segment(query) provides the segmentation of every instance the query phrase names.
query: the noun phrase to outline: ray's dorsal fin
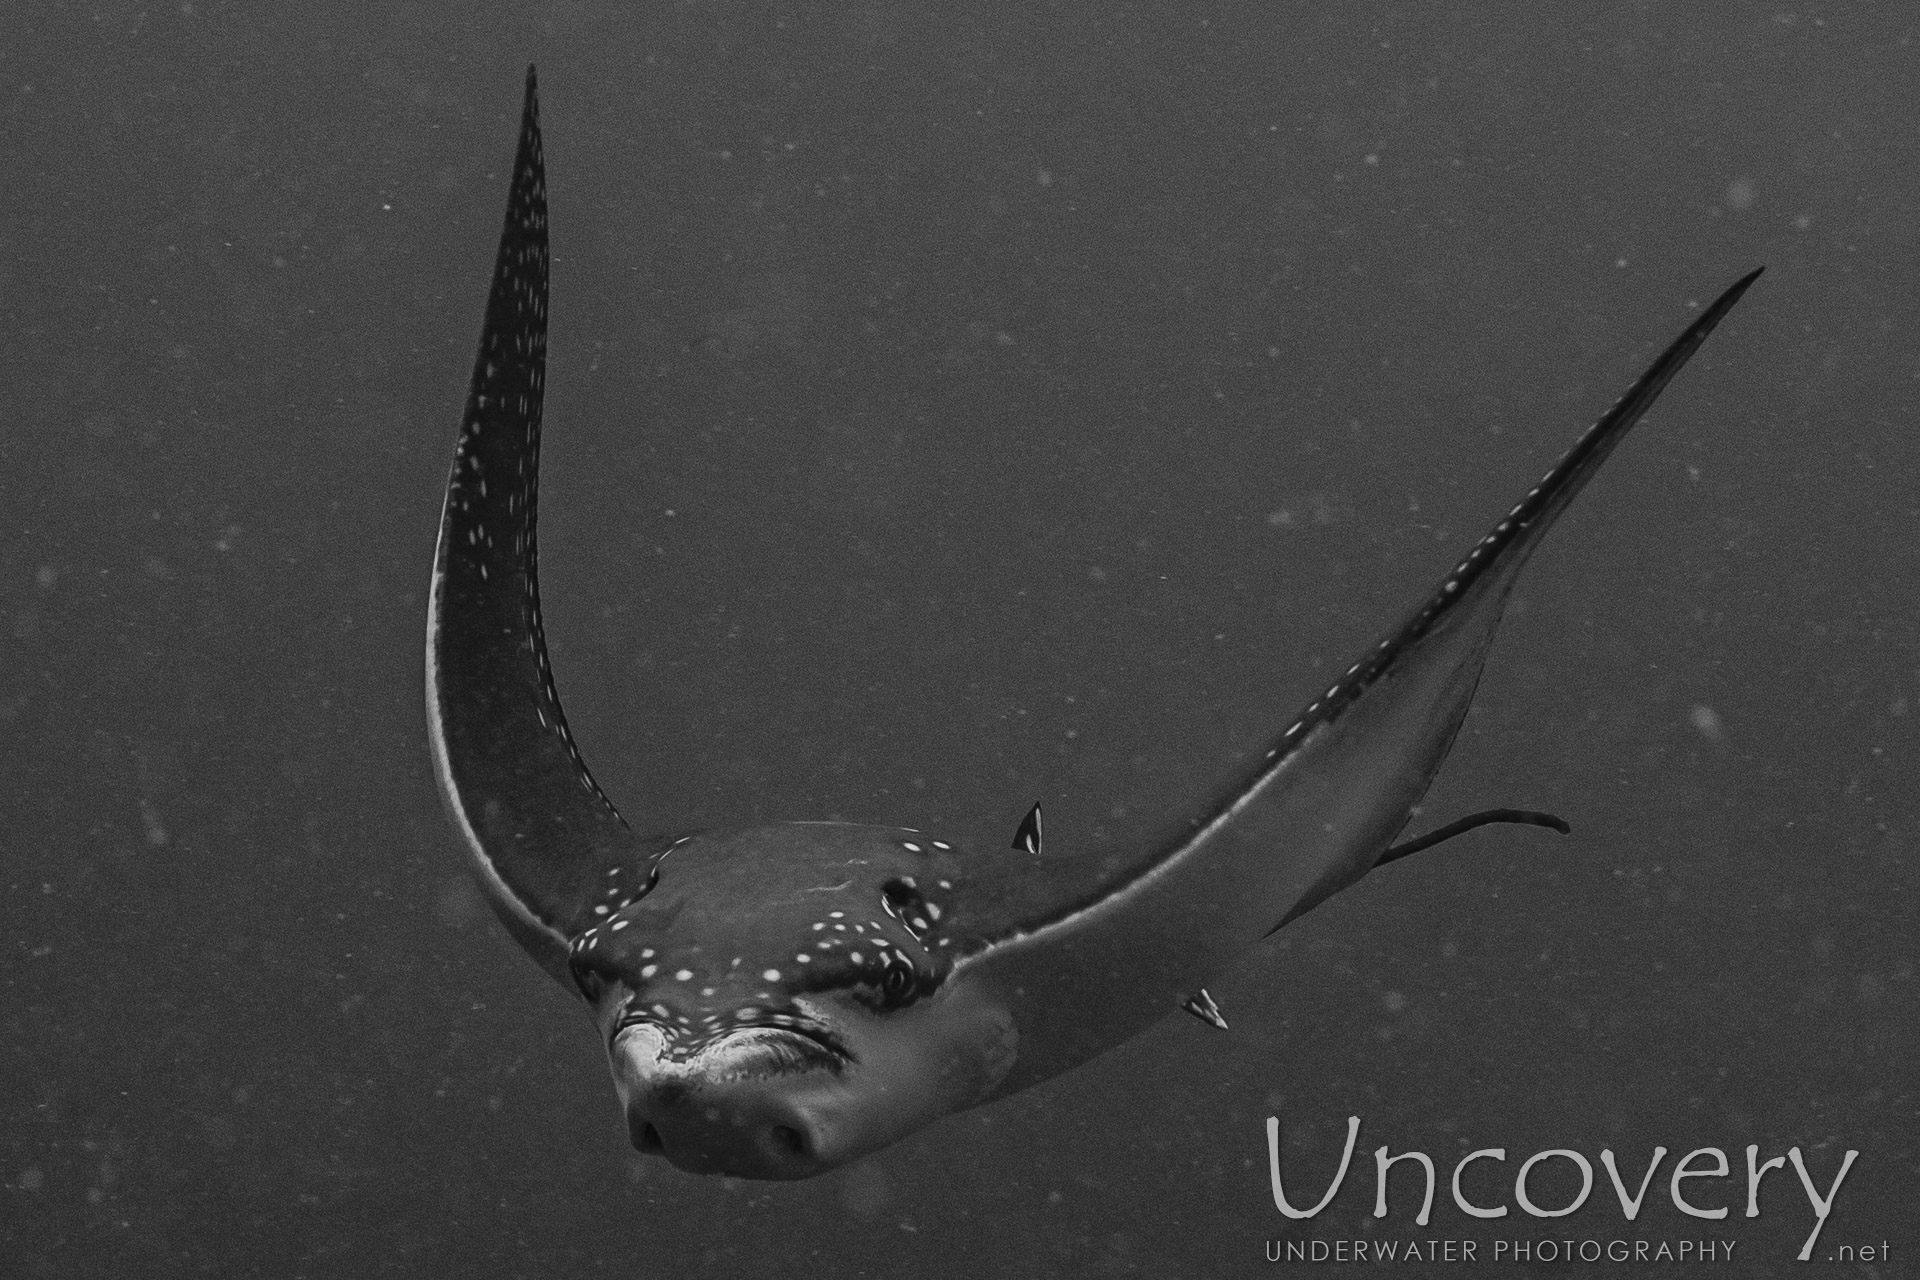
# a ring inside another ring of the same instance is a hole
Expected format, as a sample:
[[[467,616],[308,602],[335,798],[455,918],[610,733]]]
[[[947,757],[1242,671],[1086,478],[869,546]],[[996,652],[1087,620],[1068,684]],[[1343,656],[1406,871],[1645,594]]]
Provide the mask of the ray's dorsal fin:
[[[1527,558],[1558,516],[1760,274],[1742,277],[1709,306],[1410,614],[1307,706],[1255,765],[1155,850],[1107,886],[1064,901],[1030,903],[962,957],[949,982],[986,988],[1013,1011],[1020,1029],[1019,1058],[999,1089],[1009,1093],[1093,1056],[1163,1015],[1281,921],[1304,911],[1365,875],[1389,847],[1443,762],[1467,711],[1508,593]],[[1075,1016],[1091,1005],[1102,1009],[1101,1020]]]
[[[1023,819],[1015,834],[1010,847],[1015,850],[1021,851],[1038,856],[1042,854],[1043,842],[1042,815],[1041,806],[1037,801]]]
[[[567,983],[566,940],[587,919],[612,867],[641,879],[627,825],[593,779],[572,740],[552,679],[542,630],[537,580],[536,501],[547,327],[549,253],[544,169],[534,70],[529,66],[519,144],[480,345],[445,497],[430,595],[426,662],[428,723],[437,779],[446,805],[496,911],[545,968]]]

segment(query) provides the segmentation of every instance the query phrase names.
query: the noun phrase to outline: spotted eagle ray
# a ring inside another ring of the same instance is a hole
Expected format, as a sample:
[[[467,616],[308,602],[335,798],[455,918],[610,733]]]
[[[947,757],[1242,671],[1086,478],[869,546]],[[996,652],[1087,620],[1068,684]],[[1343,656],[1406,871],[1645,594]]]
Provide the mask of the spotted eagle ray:
[[[1041,889],[1042,826],[1036,805],[1008,848],[968,851],[949,838],[905,827],[810,821],[662,836],[636,833],[591,775],[566,726],[543,637],[536,573],[535,522],[550,260],[535,76],[530,68],[506,219],[439,531],[427,622],[426,701],[434,770],[453,824],[492,907],[525,950],[594,1012],[633,1144],[690,1171],[767,1178],[807,1178],[879,1149],[942,1117],[1069,1071],[1180,1008],[1221,1029],[1227,1023],[1206,987],[1260,939],[1381,865],[1490,820],[1566,826],[1549,815],[1503,810],[1473,815],[1413,843],[1393,845],[1456,739],[1515,576],[1549,527],[1759,274],[1747,274],[1710,305],[1407,617],[1331,684],[1172,838],[1079,890]]]

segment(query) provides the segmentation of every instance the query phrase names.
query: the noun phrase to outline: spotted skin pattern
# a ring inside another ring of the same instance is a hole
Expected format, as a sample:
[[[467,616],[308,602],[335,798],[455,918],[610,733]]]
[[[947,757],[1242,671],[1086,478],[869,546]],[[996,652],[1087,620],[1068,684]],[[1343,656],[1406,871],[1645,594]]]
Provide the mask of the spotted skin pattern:
[[[1396,631],[1381,640],[1305,710],[1266,753],[1267,760],[1277,760],[1321,725],[1329,723],[1392,667],[1398,654],[1417,645],[1453,614],[1465,611],[1475,587],[1485,582],[1491,590],[1507,590],[1541,535],[1597,470],[1620,440],[1641,418],[1668,383],[1763,271],[1757,268],[1729,287],[1628,391],[1597,420],[1507,515],[1467,553],[1440,585]]]
[[[608,913],[646,892],[663,842],[638,839],[591,775],[572,738],[553,680],[542,627],[537,577],[536,507],[546,348],[549,259],[545,173],[534,80],[530,71],[510,198],[465,412],[447,485],[432,585],[427,656],[428,723],[441,792],[492,904],[514,933],[556,977],[564,973],[564,946],[586,916]]]
[[[903,1008],[935,992],[951,965],[958,940],[941,926],[965,860],[952,843],[904,828],[798,822],[770,829],[711,832],[677,838],[670,844],[658,889],[624,905],[573,938],[570,951],[575,979],[591,1001],[615,984],[624,986],[617,1028],[648,1020],[662,1030],[674,1060],[692,1058],[730,1031],[740,1027],[783,1026],[831,1043],[832,1035],[809,1019],[795,1000],[820,993],[845,993],[878,1013]]]
[[[534,75],[529,68],[520,139],[480,346],[447,486],[429,605],[426,664],[429,737],[439,789],[488,902],[532,956],[593,1009],[634,1144],[692,1171],[781,1178],[813,1176],[885,1145],[937,1119],[1072,1068],[1178,1008],[1223,1031],[1226,1022],[1205,986],[1269,930],[1366,874],[1388,848],[1452,746],[1515,574],[1547,528],[1759,273],[1744,278],[1713,304],[1406,620],[1306,707],[1249,771],[1165,839],[1104,878],[1086,874],[1083,845],[1043,856],[1040,807],[1031,809],[1010,844],[975,851],[911,828],[815,821],[654,836],[635,832],[592,777],[567,727],[546,653],[537,585],[536,513],[549,276],[546,183]]]

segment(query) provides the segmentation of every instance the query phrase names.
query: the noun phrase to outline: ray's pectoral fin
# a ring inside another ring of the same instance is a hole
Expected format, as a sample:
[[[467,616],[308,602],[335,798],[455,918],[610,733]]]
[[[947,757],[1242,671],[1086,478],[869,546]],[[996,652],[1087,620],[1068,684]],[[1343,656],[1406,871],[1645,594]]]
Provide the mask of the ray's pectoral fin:
[[[513,181],[463,421],[446,492],[430,594],[425,697],[438,788],[492,905],[520,942],[558,979],[570,985],[566,941],[610,894],[614,905],[646,891],[646,859],[621,816],[594,781],[573,742],[550,673],[539,607],[535,516],[547,326],[549,254],[544,170],[534,74],[529,68]]]
[[[1280,921],[1297,916],[1365,875],[1384,855],[1444,761],[1468,708],[1507,597],[1526,560],[1561,513],[1760,274],[1757,270],[1736,282],[1705,310],[1411,613],[1308,705],[1257,762],[1158,848],[1114,879],[1074,900],[1034,903],[955,969],[955,978],[992,988],[1018,1019],[1021,1056],[1001,1089],[1021,1088],[1120,1042],[1179,1003]]]

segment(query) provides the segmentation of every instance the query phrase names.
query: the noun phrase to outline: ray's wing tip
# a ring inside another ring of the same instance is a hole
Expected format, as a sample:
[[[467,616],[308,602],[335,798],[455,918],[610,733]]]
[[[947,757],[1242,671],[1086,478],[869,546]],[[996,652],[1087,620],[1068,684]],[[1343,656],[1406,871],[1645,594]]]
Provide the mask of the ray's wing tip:
[[[1738,279],[1727,291],[1729,297],[1736,299],[1758,280],[1767,269],[1765,263],[1756,266]]]
[[[1716,320],[1732,308],[1766,270],[1764,263],[1754,268],[1742,276],[1726,289],[1708,310],[1707,315]]]
[[[539,131],[539,103],[536,65],[530,62],[527,67],[524,84],[523,111],[523,130],[535,133]]]
[[[1766,269],[1762,264],[1743,275],[1716,297],[1710,305],[1694,319],[1647,373],[1646,379],[1656,379],[1660,388],[1695,353]],[[1652,405],[1649,399],[1643,409]]]

